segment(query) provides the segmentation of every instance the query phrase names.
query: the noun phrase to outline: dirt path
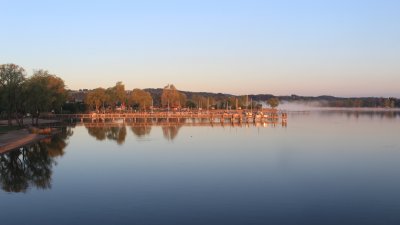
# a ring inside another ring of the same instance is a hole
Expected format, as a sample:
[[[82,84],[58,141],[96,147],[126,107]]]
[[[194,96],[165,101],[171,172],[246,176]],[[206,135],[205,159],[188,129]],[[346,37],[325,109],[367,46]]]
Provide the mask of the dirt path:
[[[0,135],[0,153],[3,153],[17,148],[39,140],[46,137],[47,136],[36,134],[34,134],[30,133],[27,129],[22,129],[20,130],[10,131],[5,134]]]

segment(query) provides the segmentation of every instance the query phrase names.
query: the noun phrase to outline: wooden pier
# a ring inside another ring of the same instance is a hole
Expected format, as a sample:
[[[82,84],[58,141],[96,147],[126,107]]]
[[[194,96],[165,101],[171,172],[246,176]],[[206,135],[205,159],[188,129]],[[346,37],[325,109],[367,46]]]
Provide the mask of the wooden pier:
[[[279,126],[283,127],[287,127],[287,122],[281,122],[283,121],[275,122],[265,122],[243,123],[226,123],[228,122],[220,123],[212,123],[208,121],[205,122],[201,121],[188,120],[180,121],[171,121],[167,122],[162,120],[149,120],[145,122],[127,122],[123,123],[113,122],[84,122],[82,123],[78,122],[74,125],[80,126],[84,126],[88,128],[112,127],[119,127],[123,126],[134,127],[182,127],[180,126],[189,127],[254,127],[275,127]]]
[[[117,121],[133,123],[144,123],[152,121],[180,122],[189,121],[193,122],[198,121],[202,123],[206,122],[211,123],[253,123],[257,122],[268,123],[276,123],[280,122],[285,123],[287,122],[287,114],[278,112],[277,110],[271,109],[259,111],[231,110],[220,110],[198,111],[189,111],[181,112],[177,111],[163,112],[134,112],[112,113],[98,113],[76,114],[54,114],[48,117],[49,118],[62,120],[72,122],[113,122]]]

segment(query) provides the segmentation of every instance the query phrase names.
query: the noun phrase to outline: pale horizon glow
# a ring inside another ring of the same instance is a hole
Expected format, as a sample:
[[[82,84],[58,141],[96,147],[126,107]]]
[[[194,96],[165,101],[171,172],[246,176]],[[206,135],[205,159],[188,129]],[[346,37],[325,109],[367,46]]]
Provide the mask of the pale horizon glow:
[[[2,11],[0,18],[3,23],[0,39],[0,64],[14,63],[24,67],[30,76],[35,69],[44,69],[61,77],[70,89],[91,89],[99,87],[111,87],[118,81],[122,81],[127,89],[140,88],[161,88],[168,84],[174,84],[178,89],[186,91],[200,91],[235,94],[262,94],[289,95],[293,94],[311,96],[329,95],[345,97],[400,97],[400,2],[387,0],[319,1],[304,0],[264,1],[249,0],[245,1],[162,1],[158,0],[152,1],[12,1],[1,1]]]

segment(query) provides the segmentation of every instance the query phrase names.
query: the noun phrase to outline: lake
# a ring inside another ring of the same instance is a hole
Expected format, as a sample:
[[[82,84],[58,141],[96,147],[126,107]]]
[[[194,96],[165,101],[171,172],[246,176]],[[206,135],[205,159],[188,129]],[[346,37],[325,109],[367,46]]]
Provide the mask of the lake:
[[[400,224],[400,111],[313,110],[289,113],[287,126],[266,124],[234,126],[215,124],[211,126],[196,126],[185,124],[154,126],[128,126],[118,124],[111,126],[81,125],[65,128],[63,134],[16,151],[0,155],[0,224],[178,224],[308,224],[372,224]]]

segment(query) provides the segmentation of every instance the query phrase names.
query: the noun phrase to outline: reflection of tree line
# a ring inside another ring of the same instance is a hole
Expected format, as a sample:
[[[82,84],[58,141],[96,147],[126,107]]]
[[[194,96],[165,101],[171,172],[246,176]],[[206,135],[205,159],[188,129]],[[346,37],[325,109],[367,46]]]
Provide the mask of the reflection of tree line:
[[[320,111],[319,114],[323,116],[331,116],[344,115],[347,117],[353,117],[357,118],[361,117],[378,118],[393,119],[400,118],[400,111],[392,110],[385,111],[381,111],[377,110],[377,111],[358,110],[350,111],[352,110],[345,111],[347,110],[333,110],[331,111],[328,110],[324,111]]]
[[[182,124],[178,125],[175,125],[161,126],[163,132],[163,136],[168,140],[172,140],[177,136],[179,129],[184,125]],[[151,126],[131,126],[131,129],[134,134],[139,138],[143,137],[150,134],[151,128]]]
[[[131,126],[131,129],[134,134],[135,135],[140,138],[141,137],[143,137],[150,134],[151,128],[151,126]]]
[[[177,125],[173,126],[164,126],[162,127],[163,135],[167,140],[171,140],[175,139],[176,135],[177,136],[179,129],[183,126],[181,125]]]
[[[115,141],[119,144],[124,143],[127,133],[125,126],[92,126],[88,125],[85,125],[87,130],[90,135],[101,141],[106,139]],[[173,140],[177,135],[179,130],[183,125],[182,123],[177,125],[167,125],[161,126],[163,132],[163,136],[168,140]],[[150,134],[151,130],[151,125],[134,125],[130,127],[134,135],[139,138],[142,138]]]
[[[51,188],[52,167],[56,163],[55,158],[64,155],[64,150],[67,145],[66,141],[73,133],[70,128],[63,128],[62,133],[34,144],[17,149],[0,155],[0,184],[3,190],[7,192],[26,192],[29,187],[35,187],[39,189],[47,189]]]
[[[87,129],[89,134],[97,139],[101,141],[106,139],[115,141],[119,144],[123,144],[125,140],[126,136],[126,128],[125,126],[115,127],[109,127],[105,126],[95,127],[86,126]]]
[[[214,126],[208,119],[197,119],[192,119],[168,121],[165,120],[159,121],[155,124],[143,122],[143,124],[138,123],[132,124],[113,124],[91,123],[85,124],[86,129],[87,129],[89,134],[94,137],[98,140],[102,141],[107,139],[108,140],[116,141],[119,145],[123,144],[127,135],[127,130],[126,126],[130,127],[131,130],[136,137],[142,138],[150,134],[153,125],[160,125],[163,133],[164,138],[170,141],[176,138],[181,127],[187,124],[196,125],[203,124],[207,124],[207,126]],[[255,126],[263,126],[263,123],[254,123]],[[285,127],[287,126],[287,122],[282,122],[281,126]],[[227,123],[227,126],[234,126],[234,124]],[[270,124],[275,127],[277,125],[274,123]],[[223,126],[224,123],[219,123]]]

